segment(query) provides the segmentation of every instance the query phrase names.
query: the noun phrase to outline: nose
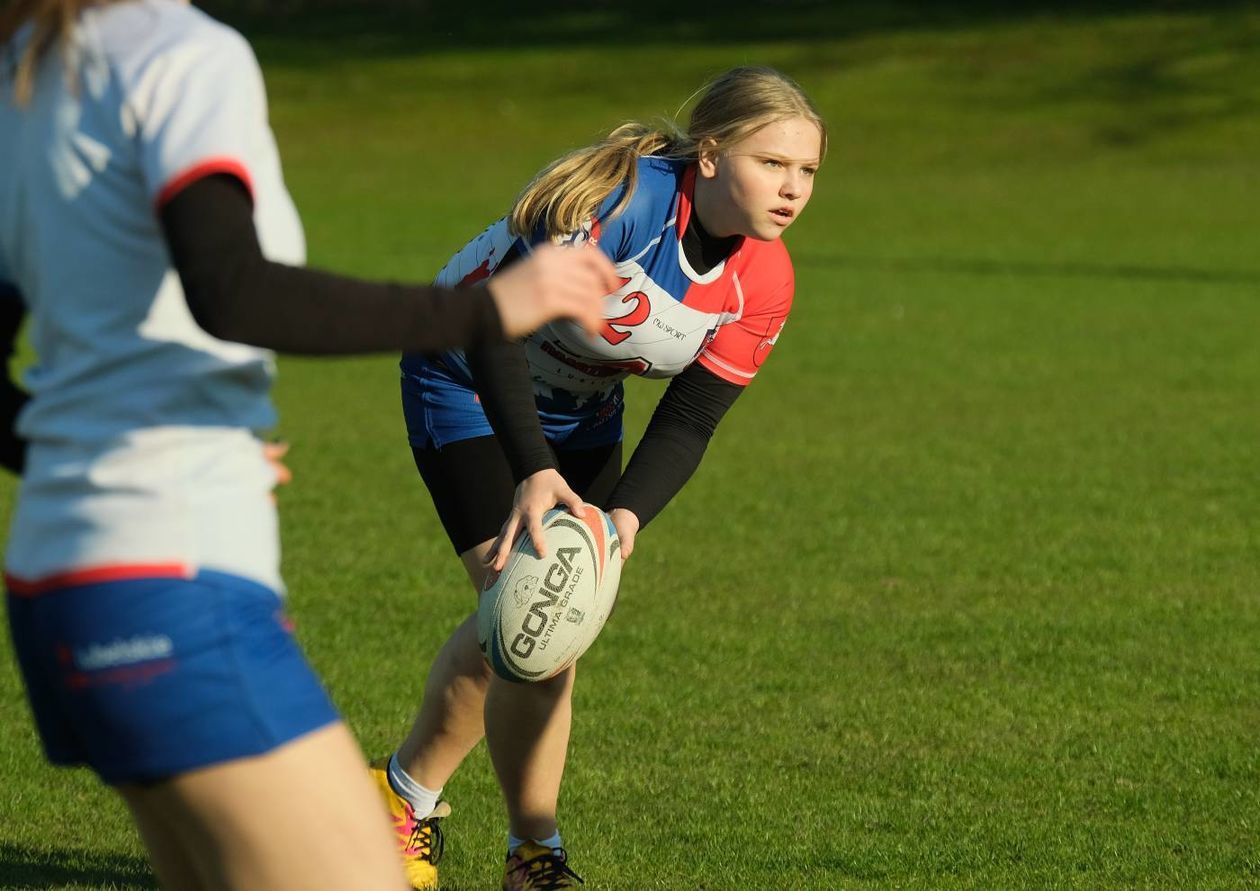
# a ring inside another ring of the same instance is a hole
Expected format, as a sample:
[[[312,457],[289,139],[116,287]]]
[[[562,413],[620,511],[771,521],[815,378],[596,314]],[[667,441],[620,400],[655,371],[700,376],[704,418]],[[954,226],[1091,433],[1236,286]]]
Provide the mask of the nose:
[[[803,192],[803,184],[804,176],[799,172],[787,172],[781,187],[779,193],[782,198],[790,200],[794,200],[799,197]]]

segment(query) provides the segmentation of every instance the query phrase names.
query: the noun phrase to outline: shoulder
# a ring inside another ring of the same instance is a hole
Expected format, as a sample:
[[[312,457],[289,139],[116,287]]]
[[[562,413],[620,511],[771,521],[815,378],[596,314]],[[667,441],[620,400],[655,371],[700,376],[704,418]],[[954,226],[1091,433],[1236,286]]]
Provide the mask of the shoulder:
[[[632,184],[629,176],[611,192],[596,211],[593,227],[605,252],[615,261],[624,260],[635,256],[652,245],[671,224],[675,212],[685,164],[657,157],[642,157],[637,159],[633,177],[633,190],[627,201],[626,194]]]
[[[128,87],[139,91],[152,90],[156,81],[204,71],[207,76],[220,77],[229,72],[238,77],[256,77],[258,69],[252,48],[240,33],[188,4],[159,0],[142,0],[100,7],[95,10],[92,23],[100,48]]]
[[[676,197],[682,188],[683,178],[688,163],[657,157],[644,157],[639,159],[635,201],[641,201],[664,210],[673,210]]]
[[[783,310],[791,306],[794,294],[794,269],[788,249],[781,239],[762,241],[747,238],[740,250],[740,260],[737,272],[748,303],[747,311]]]
[[[677,191],[681,184],[688,162],[656,156],[646,156],[638,158],[638,168],[640,179],[650,186]]]
[[[246,40],[240,33],[191,5],[167,0],[140,0],[142,1],[107,5],[93,9],[89,20],[107,52],[137,60],[143,60],[169,53],[209,51],[252,52]]]
[[[657,157],[642,157],[637,160],[633,185],[633,192],[621,215],[630,219],[641,220],[666,214],[672,209],[675,197],[681,186],[683,163]],[[627,178],[605,200],[597,215],[603,219],[622,202],[631,184]]]

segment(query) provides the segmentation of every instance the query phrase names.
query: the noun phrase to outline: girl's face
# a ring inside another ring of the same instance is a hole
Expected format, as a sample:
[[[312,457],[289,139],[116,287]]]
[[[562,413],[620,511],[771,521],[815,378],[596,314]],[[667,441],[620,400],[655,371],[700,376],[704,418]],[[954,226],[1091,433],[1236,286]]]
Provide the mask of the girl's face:
[[[701,151],[695,193],[696,210],[706,230],[716,237],[739,235],[766,241],[778,239],[805,207],[812,193],[814,175],[820,163],[821,133],[813,122],[803,117],[791,117],[767,124],[741,140],[719,150]]]

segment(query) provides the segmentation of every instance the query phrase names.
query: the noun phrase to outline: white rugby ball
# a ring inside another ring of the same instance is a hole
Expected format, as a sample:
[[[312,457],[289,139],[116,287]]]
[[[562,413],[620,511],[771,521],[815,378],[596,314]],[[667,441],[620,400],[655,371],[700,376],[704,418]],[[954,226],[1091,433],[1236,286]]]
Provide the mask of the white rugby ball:
[[[554,677],[572,665],[592,644],[611,613],[616,600],[621,571],[620,543],[612,522],[602,510],[588,504],[582,519],[561,508],[546,512],[542,521],[547,557],[539,558],[528,534],[519,535],[502,572],[489,574],[479,599],[478,634],[481,651],[496,674],[514,682],[536,682]]]

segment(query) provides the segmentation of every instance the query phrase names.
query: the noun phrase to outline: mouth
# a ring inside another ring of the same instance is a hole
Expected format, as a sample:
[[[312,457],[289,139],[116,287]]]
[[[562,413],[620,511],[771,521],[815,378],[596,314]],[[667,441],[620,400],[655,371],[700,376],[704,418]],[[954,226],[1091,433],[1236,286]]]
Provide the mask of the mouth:
[[[779,224],[786,225],[792,221],[795,214],[793,209],[789,207],[782,207],[771,210],[771,215]]]

